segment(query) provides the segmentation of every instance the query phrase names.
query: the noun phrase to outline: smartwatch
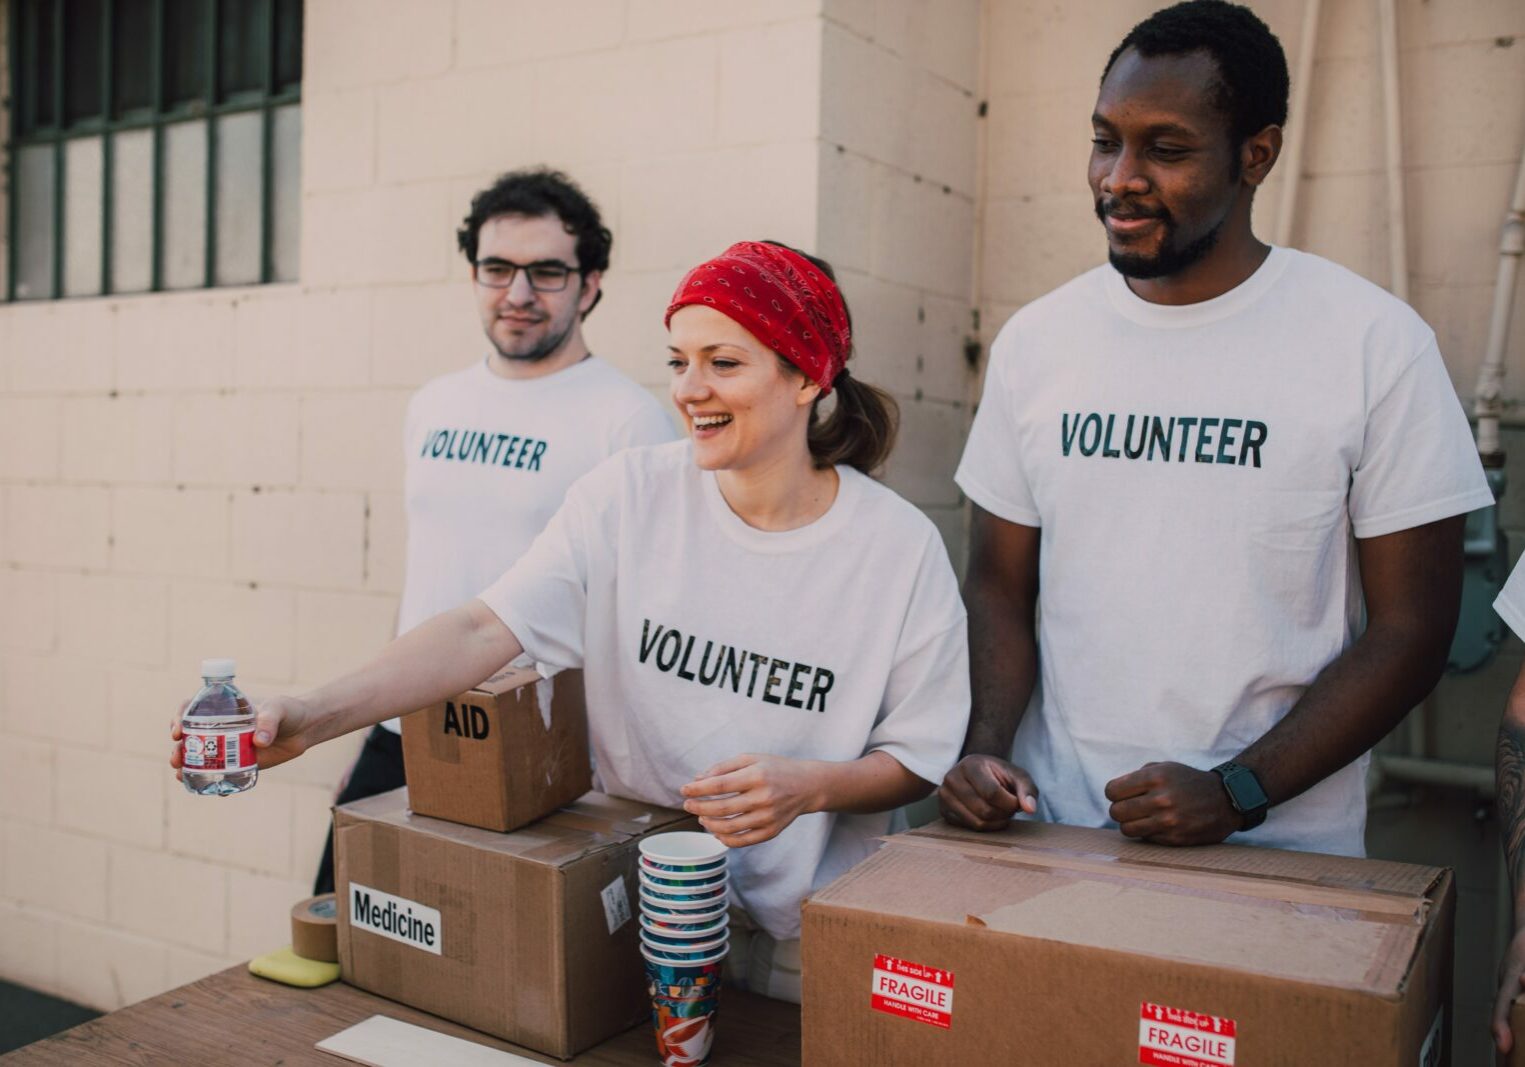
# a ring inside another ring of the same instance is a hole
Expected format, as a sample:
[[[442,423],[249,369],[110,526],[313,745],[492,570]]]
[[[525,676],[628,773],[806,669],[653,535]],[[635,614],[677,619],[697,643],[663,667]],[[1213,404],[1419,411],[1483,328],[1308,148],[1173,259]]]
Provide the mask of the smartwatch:
[[[1233,808],[1243,819],[1242,830],[1249,831],[1264,822],[1269,805],[1268,797],[1254,772],[1248,767],[1229,761],[1215,767],[1211,770],[1220,777]]]

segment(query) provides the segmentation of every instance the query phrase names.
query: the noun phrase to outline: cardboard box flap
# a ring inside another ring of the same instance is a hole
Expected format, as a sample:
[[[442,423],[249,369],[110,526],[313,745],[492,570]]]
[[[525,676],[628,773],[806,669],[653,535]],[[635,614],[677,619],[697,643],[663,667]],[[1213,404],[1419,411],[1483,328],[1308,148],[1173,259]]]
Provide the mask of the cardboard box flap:
[[[513,856],[552,867],[563,867],[585,856],[615,846],[653,829],[689,818],[683,812],[591,793],[544,819],[505,834],[415,814],[408,809],[407,788],[403,788],[352,803],[338,812],[351,811],[376,823],[396,825],[446,840],[468,843],[474,847]]]
[[[1171,880],[1165,872],[1229,877],[1239,886],[1238,892],[1253,892],[1257,882],[1276,887],[1270,895],[1400,914],[1420,910],[1444,873],[1443,868],[1384,861],[1233,845],[1169,849],[1133,841],[1114,831],[1018,820],[1006,831],[981,833],[936,822],[888,840],[898,844],[935,844],[993,858],[1020,858],[1024,852],[1040,855],[1043,864],[1094,868],[1107,865],[1154,871],[1156,877]],[[1292,887],[1303,887],[1308,891],[1299,893]]]
[[[479,692],[495,696],[542,680],[541,676],[534,668],[508,666],[473,688],[472,692]]]
[[[891,839],[893,844],[809,899],[806,908],[837,907],[988,930],[994,935],[1014,935],[1345,988],[1393,999],[1401,994],[1425,929],[1428,899],[1391,897],[1408,906],[1398,911],[1318,903],[1296,898],[1318,892],[1363,903],[1361,895],[1345,888],[1293,885],[1291,894],[1271,892],[1271,884],[1253,871],[1243,874],[1162,864],[1124,863],[1117,857],[1074,849],[1049,848],[1042,862],[1022,862],[1019,850],[986,845],[975,848],[956,838],[939,842],[919,833]],[[1068,844],[1086,844],[1085,839],[1066,836]],[[1156,858],[1163,850],[1153,846],[1144,850]]]

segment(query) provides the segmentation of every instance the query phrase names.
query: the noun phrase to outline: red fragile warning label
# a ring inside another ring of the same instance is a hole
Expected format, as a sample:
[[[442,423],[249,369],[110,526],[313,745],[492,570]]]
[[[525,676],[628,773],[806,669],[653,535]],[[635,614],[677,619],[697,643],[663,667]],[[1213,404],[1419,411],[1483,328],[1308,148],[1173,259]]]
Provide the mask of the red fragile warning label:
[[[1235,1060],[1236,1027],[1235,1020],[1143,1001],[1140,1012],[1139,1043],[1139,1063],[1164,1067],[1233,1067]]]
[[[951,1027],[954,976],[951,971],[877,954],[873,970],[871,1005],[873,1009],[937,1026],[946,1029]]]

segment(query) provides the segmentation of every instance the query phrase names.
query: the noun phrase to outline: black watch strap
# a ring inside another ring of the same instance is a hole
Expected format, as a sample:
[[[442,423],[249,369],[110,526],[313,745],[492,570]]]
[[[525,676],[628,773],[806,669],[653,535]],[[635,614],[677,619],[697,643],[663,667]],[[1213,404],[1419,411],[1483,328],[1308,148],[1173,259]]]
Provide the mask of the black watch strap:
[[[1261,825],[1265,820],[1269,805],[1268,797],[1254,772],[1249,768],[1231,761],[1227,761],[1211,769],[1220,777],[1233,808],[1241,815],[1243,822],[1241,829],[1247,831]]]

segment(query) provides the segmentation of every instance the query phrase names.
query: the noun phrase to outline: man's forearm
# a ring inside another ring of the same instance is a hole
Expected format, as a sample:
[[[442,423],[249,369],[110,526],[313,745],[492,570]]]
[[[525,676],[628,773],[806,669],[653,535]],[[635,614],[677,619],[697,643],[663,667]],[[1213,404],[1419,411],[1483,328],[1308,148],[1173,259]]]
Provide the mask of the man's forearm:
[[[375,659],[358,670],[314,690],[301,698],[314,710],[317,740],[325,740],[449,699],[485,680],[521,652],[517,638],[478,600],[435,616],[389,643]]]
[[[1512,697],[1510,707],[1501,721],[1496,749],[1497,812],[1506,865],[1514,900],[1514,927],[1517,932],[1525,923],[1525,855],[1525,706],[1517,708]]]
[[[971,666],[971,716],[962,755],[993,755],[1005,760],[1010,755],[1013,740],[1032,693],[1037,678],[1038,652],[1031,606],[1018,603],[990,588],[976,589],[972,580],[964,590],[969,619]]]
[[[1389,732],[1435,687],[1444,665],[1445,648],[1437,648],[1435,634],[1418,628],[1373,626],[1319,675],[1285,717],[1235,759],[1255,771],[1273,806],[1293,798],[1359,757]]]

